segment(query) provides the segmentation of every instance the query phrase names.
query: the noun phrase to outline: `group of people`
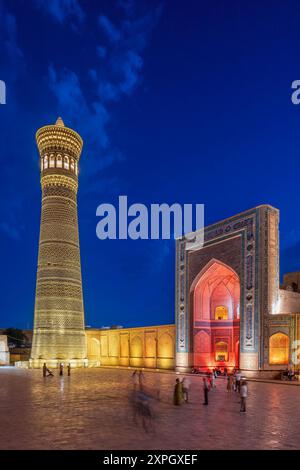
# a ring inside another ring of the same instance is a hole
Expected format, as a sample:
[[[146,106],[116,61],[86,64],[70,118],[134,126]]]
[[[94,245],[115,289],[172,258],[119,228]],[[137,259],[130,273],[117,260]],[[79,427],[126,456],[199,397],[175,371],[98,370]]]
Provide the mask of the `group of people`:
[[[290,381],[294,379],[295,377],[295,373],[292,369],[287,367],[285,371],[282,372],[282,378],[283,380],[287,379],[285,380],[290,380]]]
[[[240,394],[240,391],[242,376],[241,372],[238,370],[234,371],[233,372],[233,373],[227,376],[227,391],[229,392],[233,390],[239,392]]]
[[[217,367],[215,368],[214,368],[212,372],[214,373],[215,377],[220,376],[227,376],[228,374],[228,370],[225,366],[224,368]],[[192,369],[192,374],[201,374],[204,372],[200,369],[195,367],[193,368]],[[210,375],[210,369],[209,369],[206,371],[207,375]]]
[[[246,401],[248,394],[248,388],[246,380],[242,378],[242,374],[240,370],[235,370],[232,375],[228,375],[227,380],[227,392],[231,392],[232,390],[239,393],[240,394],[241,402],[241,407],[240,411],[242,412],[246,412]]]
[[[54,375],[52,371],[47,367],[46,363],[44,363],[43,366],[43,377],[49,377],[49,376],[53,377]],[[59,375],[62,376],[63,376],[64,370],[64,364],[62,363],[60,363],[59,370]],[[67,366],[67,375],[70,376],[71,374],[71,367],[70,362]]]
[[[240,412],[246,412],[246,402],[248,394],[248,388],[246,380],[242,378],[242,374],[240,370],[234,370],[233,374],[228,375],[226,370],[227,382],[227,391],[231,392],[232,390],[240,394],[240,404],[241,402]],[[174,391],[173,403],[177,406],[185,402],[187,403],[189,398],[190,382],[188,378],[184,377],[181,381],[178,377],[176,380]],[[218,373],[215,368],[212,372],[208,372],[203,378],[203,388],[204,400],[203,405],[207,406],[209,403],[209,392],[216,388],[216,380]]]
[[[217,378],[219,374],[217,369],[213,369],[213,371],[212,372],[208,372],[204,378],[203,376],[203,384],[204,400],[203,405],[208,405],[208,392],[216,388],[216,378]]]

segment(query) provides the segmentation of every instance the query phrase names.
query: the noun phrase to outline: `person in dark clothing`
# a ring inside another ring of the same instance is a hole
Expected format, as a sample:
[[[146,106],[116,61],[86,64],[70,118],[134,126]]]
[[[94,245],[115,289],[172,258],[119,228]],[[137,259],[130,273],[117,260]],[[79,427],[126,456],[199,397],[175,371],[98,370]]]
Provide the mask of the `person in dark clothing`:
[[[46,366],[46,371],[47,375],[45,376],[49,377],[49,376],[53,377],[53,375],[52,371],[48,368]]]
[[[59,375],[62,376],[63,376],[63,363],[61,363],[60,366],[59,371]]]
[[[204,397],[204,401],[203,405],[208,405],[208,397],[209,387],[208,382],[206,377],[204,377],[203,380],[203,385]]]
[[[184,396],[183,387],[183,383],[177,377],[174,389],[174,393],[173,400],[174,405],[179,406],[184,402]]]

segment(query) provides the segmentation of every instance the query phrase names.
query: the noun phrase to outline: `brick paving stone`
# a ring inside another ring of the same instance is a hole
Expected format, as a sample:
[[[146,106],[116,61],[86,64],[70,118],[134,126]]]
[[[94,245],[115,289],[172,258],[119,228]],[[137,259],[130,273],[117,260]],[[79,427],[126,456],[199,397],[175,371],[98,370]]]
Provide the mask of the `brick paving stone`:
[[[71,377],[59,377],[56,370],[53,378],[43,378],[40,370],[24,370],[12,368],[0,368],[0,449],[143,449],[148,450],[177,449],[300,449],[300,388],[270,383],[248,382],[249,392],[246,415],[239,412],[239,398],[237,393],[227,393],[224,378],[217,379],[217,388],[209,393],[209,406],[203,406],[202,385],[201,376],[189,377],[191,381],[190,403],[177,407],[173,406],[172,399],[175,374],[156,373],[144,371],[146,387],[151,390],[160,389],[160,401],[153,400],[152,405],[155,415],[153,422],[155,428],[153,432],[145,432],[139,419],[134,423],[131,403],[129,399],[132,388],[131,378],[132,370],[112,369],[97,369],[73,370]]]

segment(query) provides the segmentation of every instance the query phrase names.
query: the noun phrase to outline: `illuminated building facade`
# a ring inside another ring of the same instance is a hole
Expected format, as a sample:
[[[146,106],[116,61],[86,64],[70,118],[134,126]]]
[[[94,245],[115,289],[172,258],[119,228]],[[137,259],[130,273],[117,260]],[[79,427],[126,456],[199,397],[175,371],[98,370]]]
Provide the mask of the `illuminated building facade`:
[[[30,363],[32,367],[39,367],[45,362],[54,366],[60,361],[67,361],[77,366],[82,366],[86,360],[86,340],[84,324],[84,316],[77,211],[78,165],[83,143],[81,137],[74,131],[64,126],[62,119],[58,118],[56,124],[44,126],[37,131],[36,139],[40,157],[42,202],[35,307],[33,340]]]
[[[298,367],[300,352],[297,341],[300,337],[299,321],[300,317],[300,283],[299,272],[285,276],[283,286],[279,287],[279,210],[267,205],[262,205],[205,228],[203,246],[197,242],[197,231],[194,238],[183,238],[176,241],[176,368],[185,372],[193,367],[204,369],[216,367],[239,368],[250,373],[259,371],[269,374],[292,365]]]
[[[292,273],[284,276],[284,284],[279,287],[279,211],[271,206],[263,205],[204,228],[204,244],[197,242],[203,238],[196,233],[176,241],[176,324],[156,327],[121,329],[87,329],[88,359],[98,365],[144,367],[163,369],[174,369],[185,372],[194,369],[205,370],[217,367],[229,369],[240,368],[248,374],[274,376],[281,370],[291,366],[298,370],[300,355],[300,273]]]

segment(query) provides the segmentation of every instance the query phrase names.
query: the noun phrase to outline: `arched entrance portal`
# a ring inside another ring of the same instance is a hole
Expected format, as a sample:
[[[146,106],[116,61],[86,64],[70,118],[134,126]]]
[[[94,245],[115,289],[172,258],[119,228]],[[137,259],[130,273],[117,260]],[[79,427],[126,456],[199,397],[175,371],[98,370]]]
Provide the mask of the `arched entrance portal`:
[[[202,368],[225,367],[229,369],[239,366],[240,304],[240,283],[239,278],[235,271],[228,266],[216,260],[212,260],[199,274],[194,281],[191,287],[190,294],[190,304],[193,314],[194,332],[194,366]]]

